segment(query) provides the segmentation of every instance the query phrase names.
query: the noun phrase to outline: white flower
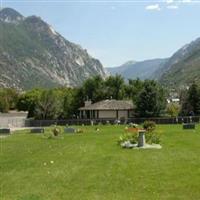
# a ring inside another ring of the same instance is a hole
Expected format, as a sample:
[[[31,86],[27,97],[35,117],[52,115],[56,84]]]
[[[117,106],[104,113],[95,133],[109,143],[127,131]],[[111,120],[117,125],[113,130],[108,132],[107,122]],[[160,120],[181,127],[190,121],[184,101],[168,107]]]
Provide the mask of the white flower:
[[[44,166],[48,165],[46,164],[48,163],[44,162]]]
[[[55,161],[50,161],[51,164],[55,163],[53,162]]]

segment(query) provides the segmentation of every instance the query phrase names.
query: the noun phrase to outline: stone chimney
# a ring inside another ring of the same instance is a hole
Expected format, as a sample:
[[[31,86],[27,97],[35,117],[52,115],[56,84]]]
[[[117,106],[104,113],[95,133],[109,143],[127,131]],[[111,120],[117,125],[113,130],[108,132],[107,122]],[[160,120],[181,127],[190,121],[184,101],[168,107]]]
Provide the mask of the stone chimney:
[[[86,102],[85,100],[85,107],[86,107],[92,104],[92,101],[91,100],[87,100]]]

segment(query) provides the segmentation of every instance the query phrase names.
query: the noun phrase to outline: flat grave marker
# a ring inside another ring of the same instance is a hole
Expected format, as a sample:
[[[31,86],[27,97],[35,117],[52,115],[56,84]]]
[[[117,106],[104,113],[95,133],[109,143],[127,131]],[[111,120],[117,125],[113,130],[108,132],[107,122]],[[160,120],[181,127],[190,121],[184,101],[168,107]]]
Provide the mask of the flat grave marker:
[[[71,127],[66,127],[64,130],[65,133],[76,133],[76,129]]]
[[[195,129],[195,123],[184,123],[183,125],[183,129]]]
[[[44,128],[37,127],[39,128],[33,128],[31,129],[31,133],[44,133]]]
[[[10,134],[11,133],[10,128],[0,128],[0,134]]]

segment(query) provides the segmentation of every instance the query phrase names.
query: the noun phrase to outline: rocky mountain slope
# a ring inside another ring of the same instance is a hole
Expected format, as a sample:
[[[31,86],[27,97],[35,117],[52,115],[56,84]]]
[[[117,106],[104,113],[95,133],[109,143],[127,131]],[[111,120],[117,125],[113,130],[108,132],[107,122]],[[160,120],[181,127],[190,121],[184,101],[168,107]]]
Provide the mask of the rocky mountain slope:
[[[191,84],[192,82],[196,81],[200,81],[200,38],[199,38],[189,44],[186,45],[180,49],[167,61],[163,67],[156,72],[157,73],[157,77],[156,77],[160,82],[169,87],[185,87]]]
[[[106,68],[108,72],[113,75],[116,74],[120,74],[126,79],[134,79],[139,78],[144,80],[145,79],[154,79],[156,76],[155,72],[159,69],[161,69],[167,60],[168,59],[154,59],[150,60],[147,60],[139,62],[134,61],[130,61],[118,67],[108,68]]]
[[[0,87],[13,87],[26,90],[35,87],[45,87],[68,86],[73,87],[78,86],[86,79],[91,76],[96,75],[107,76],[99,60],[93,58],[88,54],[86,50],[64,38],[49,25],[40,18],[35,16],[25,17],[16,11],[10,8],[5,8],[0,11]]]

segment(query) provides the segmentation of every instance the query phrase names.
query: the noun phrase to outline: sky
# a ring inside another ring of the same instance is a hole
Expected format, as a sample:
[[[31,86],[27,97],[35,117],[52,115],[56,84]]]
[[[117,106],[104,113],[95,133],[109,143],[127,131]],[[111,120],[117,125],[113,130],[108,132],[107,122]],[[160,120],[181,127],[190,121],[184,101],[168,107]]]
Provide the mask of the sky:
[[[76,0],[72,1],[68,0],[0,0],[3,7],[12,7],[25,16],[35,15],[39,16],[69,41],[79,44],[85,49],[87,49],[88,53],[94,57],[100,60],[104,67],[111,67],[118,66],[130,60],[140,61],[148,59],[170,57],[173,53],[186,44],[200,37],[200,26],[199,22],[200,16],[200,0],[163,0],[159,1],[153,0],[109,0],[82,0],[80,1]]]

